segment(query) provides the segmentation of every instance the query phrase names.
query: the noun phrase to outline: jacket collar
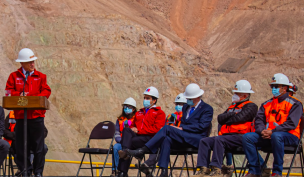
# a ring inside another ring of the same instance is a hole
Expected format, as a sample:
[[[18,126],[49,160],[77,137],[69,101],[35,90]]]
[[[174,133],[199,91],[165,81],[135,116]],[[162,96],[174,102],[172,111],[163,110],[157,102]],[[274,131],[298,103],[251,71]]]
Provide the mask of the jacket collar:
[[[21,73],[24,77],[25,79],[25,75],[24,75],[22,67],[21,66],[18,70],[20,74]],[[30,76],[37,75],[38,75],[38,73],[36,69],[34,69],[34,73]]]
[[[288,97],[289,97],[289,93],[288,92],[283,95],[277,98],[273,98],[275,99],[279,99],[278,100],[279,103],[283,101]]]
[[[157,107],[153,107],[149,108],[149,110],[153,109],[156,110],[160,110],[162,108],[159,106]],[[147,110],[144,108],[142,108],[139,110],[145,112]]]

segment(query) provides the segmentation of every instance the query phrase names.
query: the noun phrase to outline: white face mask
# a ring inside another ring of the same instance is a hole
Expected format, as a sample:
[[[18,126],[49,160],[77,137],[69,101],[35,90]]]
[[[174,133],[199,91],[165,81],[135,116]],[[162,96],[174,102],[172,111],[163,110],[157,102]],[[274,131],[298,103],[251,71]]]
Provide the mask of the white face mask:
[[[232,97],[232,102],[235,103],[239,102],[240,101],[240,97],[238,95],[234,94]]]

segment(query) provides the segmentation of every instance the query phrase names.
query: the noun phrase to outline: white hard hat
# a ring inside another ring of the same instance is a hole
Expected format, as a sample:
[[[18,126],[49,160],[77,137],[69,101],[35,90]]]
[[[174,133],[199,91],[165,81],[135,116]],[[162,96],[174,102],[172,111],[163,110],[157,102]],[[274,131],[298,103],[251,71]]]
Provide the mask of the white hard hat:
[[[123,105],[130,105],[136,107],[136,101],[131,97],[127,98],[124,102]]]
[[[175,99],[175,103],[187,103],[187,99],[185,98],[183,93],[180,93]]]
[[[235,86],[235,90],[232,90],[232,92],[237,93],[254,93],[254,91],[253,91],[250,83],[246,80],[241,80],[237,81]]]
[[[23,48],[25,49],[20,50],[18,57],[19,58],[14,61],[18,62],[27,62],[36,60],[37,58],[34,54],[32,50],[28,48]]]
[[[272,79],[272,82],[269,84],[278,84],[285,85],[289,86],[290,84],[289,80],[287,76],[281,73],[277,73],[277,75],[276,73]]]
[[[186,88],[184,93],[184,97],[187,99],[190,99],[197,98],[203,95],[204,93],[205,92],[201,89],[200,88],[197,84],[193,83],[189,84]]]
[[[145,95],[149,95],[154,97],[159,98],[159,93],[157,89],[155,87],[151,86],[152,87],[148,87],[143,94]]]

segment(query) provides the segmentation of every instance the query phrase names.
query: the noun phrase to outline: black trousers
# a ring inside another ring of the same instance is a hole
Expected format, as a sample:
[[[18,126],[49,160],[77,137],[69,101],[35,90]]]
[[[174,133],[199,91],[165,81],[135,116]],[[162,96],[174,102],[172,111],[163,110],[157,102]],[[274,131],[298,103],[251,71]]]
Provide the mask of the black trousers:
[[[240,147],[242,147],[242,135],[238,134],[233,134],[235,135],[226,135],[211,137],[202,138],[200,141],[197,159],[197,167],[207,167],[211,166],[216,167],[221,169],[221,168],[223,161],[225,150],[226,149],[234,149]],[[210,164],[210,158],[211,152],[213,149],[213,153],[212,157],[211,162]]]
[[[150,136],[142,135],[138,135],[133,132],[130,128],[124,128],[122,133],[122,137],[121,141],[122,149],[135,149],[143,147],[151,138]],[[126,160],[122,159],[119,159],[119,161],[118,170],[122,172],[127,173],[128,172],[131,161],[131,159]]]
[[[43,116],[35,119],[28,119],[27,122],[28,145],[27,150],[28,160],[27,165],[28,163],[28,168],[31,164],[30,159],[30,150],[32,150],[34,155],[33,164],[33,168],[34,174],[41,173],[42,175],[43,171],[45,162],[45,148],[44,143],[45,145],[44,139],[45,141],[44,134],[44,120]],[[20,171],[24,171],[24,120],[22,119],[16,119],[15,134],[16,132],[16,159],[15,161]]]

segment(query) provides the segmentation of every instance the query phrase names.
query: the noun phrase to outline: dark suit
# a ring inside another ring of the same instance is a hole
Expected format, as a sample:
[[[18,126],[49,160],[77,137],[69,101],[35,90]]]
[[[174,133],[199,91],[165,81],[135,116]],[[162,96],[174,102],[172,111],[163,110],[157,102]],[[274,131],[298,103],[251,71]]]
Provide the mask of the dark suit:
[[[213,114],[213,108],[205,102],[201,101],[201,102],[191,115],[186,119],[187,115],[187,111],[190,106],[186,104],[183,108],[183,116],[181,119],[181,123],[180,127],[184,130],[180,130],[171,126],[167,125],[162,128],[149,142],[145,144],[153,153],[156,153],[159,147],[161,149],[160,156],[158,161],[158,165],[163,168],[167,168],[168,166],[170,155],[170,151],[171,147],[175,148],[192,147],[198,148],[200,139],[204,137],[208,136],[208,132],[210,124],[212,120]]]

